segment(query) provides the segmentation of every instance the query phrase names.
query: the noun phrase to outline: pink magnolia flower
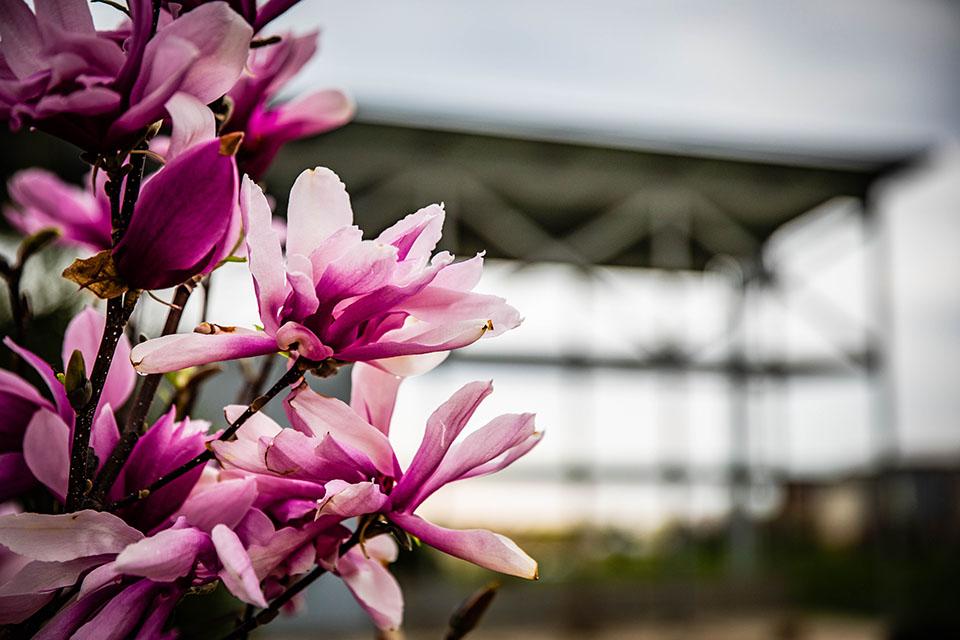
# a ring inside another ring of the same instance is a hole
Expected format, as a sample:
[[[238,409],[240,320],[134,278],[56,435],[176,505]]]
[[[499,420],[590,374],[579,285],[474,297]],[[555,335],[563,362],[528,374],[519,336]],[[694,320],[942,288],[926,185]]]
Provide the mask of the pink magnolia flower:
[[[63,607],[41,631],[39,637],[127,637],[139,628],[139,637],[150,638],[164,629],[175,602],[185,590],[220,580],[240,601],[266,608],[267,598],[277,596],[294,577],[312,569],[318,562],[340,576],[362,604],[381,598],[383,609],[399,599],[399,588],[381,563],[391,558],[390,546],[373,539],[365,555],[357,548],[338,559],[339,545],[350,533],[331,518],[278,527],[254,505],[258,497],[256,481],[250,476],[217,479],[217,472],[209,472],[173,516],[146,534],[112,514],[88,511],[58,516],[31,514],[0,516],[0,543],[12,557],[5,558],[6,575],[0,575],[0,623],[20,622],[49,601],[59,588],[80,583],[77,595]],[[384,572],[389,577],[386,597],[381,597]]]
[[[17,172],[8,183],[8,190],[13,206],[4,207],[3,213],[12,226],[27,236],[46,228],[56,228],[61,234],[60,242],[77,245],[93,252],[110,248],[112,224],[109,202],[103,189],[105,173],[98,174],[98,188],[92,184],[93,172],[87,177],[86,189],[65,182],[51,172],[36,167]]]
[[[428,545],[488,569],[521,577],[537,578],[537,563],[508,538],[486,530],[450,530],[431,523],[414,514],[419,504],[447,483],[497,472],[531,450],[542,436],[535,431],[533,414],[510,414],[499,416],[455,445],[455,441],[482,400],[492,391],[491,383],[473,382],[460,389],[429,418],[421,445],[407,469],[402,471],[388,439],[389,421],[395,397],[396,384],[377,384],[390,374],[359,363],[354,370],[355,391],[352,408],[335,399],[323,396],[303,385],[284,402],[293,429],[284,429],[265,416],[243,424],[235,441],[211,443],[223,466],[289,481],[291,496],[304,496],[304,485],[323,486],[323,495],[310,506],[316,517],[348,518],[370,514],[381,514]],[[362,416],[372,416],[376,422],[372,424]],[[282,491],[283,482],[278,482],[277,491]]]
[[[240,236],[239,185],[235,155],[239,140],[237,135],[216,139],[213,112],[199,101],[183,94],[177,94],[167,102],[166,108],[173,121],[172,137],[164,141],[163,150],[168,162],[157,171],[146,177],[123,240],[113,250],[114,262],[123,281],[134,289],[160,289],[177,285],[195,275],[209,273],[239,244]],[[50,226],[59,229],[65,241],[95,251],[112,249],[110,205],[104,190],[105,174],[100,172],[94,185],[91,177],[86,190],[67,184],[51,173],[38,169],[29,169],[16,174],[8,186],[15,205],[3,211],[14,226],[28,234]]]
[[[302,36],[284,34],[280,42],[270,46],[251,50],[247,64],[250,74],[243,74],[227,95],[233,102],[233,111],[222,132],[244,132],[244,142],[238,154],[238,163],[242,172],[257,180],[263,175],[281,147],[290,141],[322,133],[346,124],[354,116],[355,106],[349,97],[339,90],[329,89],[317,91],[283,104],[273,104],[274,98],[316,52],[318,31]]]
[[[32,486],[47,473],[49,462],[61,454],[66,455],[67,440],[73,428],[74,415],[63,386],[50,366],[36,355],[17,345],[8,336],[3,342],[37,372],[52,396],[52,402],[43,396],[31,385],[13,373],[0,370],[0,411],[4,418],[0,423],[0,502],[13,498]],[[103,426],[113,419],[110,407],[120,407],[126,400],[135,385],[135,373],[126,361],[130,351],[130,343],[124,335],[118,343],[113,364],[108,374],[95,421],[94,436],[91,443],[101,460],[105,459],[119,435]],[[63,345],[63,367],[77,348],[83,353],[88,376],[92,370],[105,322],[104,317],[92,308],[87,308],[75,317],[67,327]],[[51,443],[47,441],[45,435],[51,431],[63,433]],[[67,473],[65,468],[56,473],[62,473],[65,487]]]
[[[250,269],[256,290],[263,332],[233,327],[204,326],[204,332],[165,336],[139,344],[130,357],[140,373],[162,373],[211,362],[289,351],[312,360],[376,361],[378,366],[406,376],[438,362],[446,351],[471,344],[486,334],[495,336],[520,324],[519,313],[500,298],[473,292],[482,272],[482,255],[454,265],[452,255],[444,251],[430,258],[441,234],[445,210],[435,204],[411,214],[371,240],[363,240],[361,230],[352,224],[353,215],[345,187],[333,172],[320,168],[303,172],[294,184],[289,198],[286,261],[272,226],[269,205],[260,189],[245,177],[241,197]],[[412,360],[406,356],[431,354],[427,359]]]
[[[90,151],[113,151],[131,147],[147,126],[165,117],[165,104],[177,93],[187,94],[206,104],[222,96],[234,83],[243,69],[252,33],[251,27],[224,2],[211,2],[165,24],[151,38],[152,0],[132,0],[130,25],[119,32],[97,32],[86,0],[46,0],[36,3],[36,15],[23,0],[7,0],[0,4],[0,119],[9,121],[14,130],[27,125],[44,130]]]
[[[258,32],[270,22],[281,15],[300,0],[268,0],[258,7],[256,0],[226,0],[231,8],[240,15]],[[162,3],[172,11],[188,11],[205,4],[209,4],[211,0],[182,0],[178,2],[169,2],[165,0]]]

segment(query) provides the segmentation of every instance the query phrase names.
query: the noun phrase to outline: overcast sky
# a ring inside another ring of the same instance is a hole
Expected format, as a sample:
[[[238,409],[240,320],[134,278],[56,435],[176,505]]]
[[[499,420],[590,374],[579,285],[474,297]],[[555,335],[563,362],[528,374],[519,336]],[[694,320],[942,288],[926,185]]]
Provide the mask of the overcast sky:
[[[277,24],[300,31],[317,24],[323,27],[322,54],[300,79],[300,89],[327,82],[350,89],[358,97],[361,115],[628,144],[685,144],[838,156],[899,152],[960,131],[960,3],[934,0],[808,0],[803,3],[765,0],[596,1],[490,0],[482,3],[441,0],[304,0]]]

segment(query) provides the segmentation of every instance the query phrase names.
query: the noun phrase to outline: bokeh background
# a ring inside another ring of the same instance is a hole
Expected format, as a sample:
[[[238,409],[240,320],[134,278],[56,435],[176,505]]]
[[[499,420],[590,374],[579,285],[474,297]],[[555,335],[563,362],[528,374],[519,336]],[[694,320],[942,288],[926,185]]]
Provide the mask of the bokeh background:
[[[265,183],[281,204],[300,169],[321,164],[337,171],[351,192],[358,223],[371,235],[426,203],[444,201],[448,215],[443,247],[465,257],[486,249],[489,265],[480,288],[507,297],[526,317],[521,329],[454,354],[433,373],[404,382],[393,433],[409,459],[431,410],[467,380],[494,378],[497,388],[473,424],[506,411],[536,411],[547,438],[533,453],[502,474],[449,487],[423,505],[430,518],[449,526],[494,528],[509,534],[542,562],[538,584],[507,579],[475,638],[752,638],[846,640],[960,637],[960,84],[960,5],[947,0],[741,1],[568,1],[304,0],[278,23],[284,29],[322,28],[321,55],[297,80],[297,90],[335,84],[352,92],[360,108],[355,124],[285,149]],[[420,548],[395,565],[407,597],[406,638],[440,638],[456,604],[496,576]],[[257,638],[373,637],[373,629],[342,587],[333,579],[314,585],[302,616],[277,620]],[[68,257],[50,252],[32,262],[25,279],[36,315],[34,336],[61,326],[85,300],[58,277]],[[79,181],[83,170],[74,152],[38,134],[3,135],[2,175],[35,164]],[[253,325],[257,318],[246,267],[231,263],[215,274],[207,303],[212,322]],[[197,412],[215,420],[257,363],[231,364],[207,384]],[[152,302],[138,312],[137,331],[155,333],[165,309]],[[315,385],[345,397],[349,375]],[[201,300],[194,296],[182,330],[199,317]],[[53,362],[59,344],[34,343]],[[2,250],[12,253],[17,240],[5,229]]]

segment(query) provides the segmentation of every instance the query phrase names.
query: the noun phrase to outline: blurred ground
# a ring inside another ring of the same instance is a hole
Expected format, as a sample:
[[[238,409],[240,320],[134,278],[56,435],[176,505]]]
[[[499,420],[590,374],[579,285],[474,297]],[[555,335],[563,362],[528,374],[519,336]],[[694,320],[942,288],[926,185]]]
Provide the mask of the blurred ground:
[[[596,640],[871,640],[883,638],[881,626],[878,622],[863,619],[816,616],[795,617],[789,614],[766,613],[762,614],[708,617],[692,622],[677,623],[665,622],[652,622],[618,626],[585,633],[581,630],[537,629],[526,627],[494,628],[480,628],[468,636],[472,640],[503,640],[519,638],[530,640],[558,640],[590,638]],[[398,640],[435,640],[440,637],[435,630],[409,630],[402,636],[394,636]],[[294,640],[319,635],[292,635],[270,636],[278,640]],[[369,640],[373,635],[356,634],[344,636],[344,640]]]

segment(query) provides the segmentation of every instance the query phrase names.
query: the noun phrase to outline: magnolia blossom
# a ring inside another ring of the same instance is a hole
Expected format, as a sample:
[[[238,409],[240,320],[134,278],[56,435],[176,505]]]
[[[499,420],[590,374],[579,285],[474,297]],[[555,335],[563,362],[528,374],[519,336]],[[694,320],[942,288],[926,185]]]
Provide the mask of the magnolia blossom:
[[[258,7],[256,0],[226,0],[231,8],[245,19],[257,32],[297,3],[300,0],[268,0]],[[170,2],[166,0],[162,0],[162,4],[173,12],[179,12],[188,11],[210,3],[211,0],[181,0],[177,2]]]
[[[352,408],[338,400],[320,395],[303,385],[284,402],[293,428],[285,430],[264,415],[242,426],[235,441],[211,444],[223,466],[281,479],[274,490],[282,492],[286,481],[291,502],[287,508],[294,518],[313,512],[317,518],[334,516],[342,519],[378,513],[434,548],[489,569],[529,579],[537,577],[537,563],[508,538],[486,530],[450,530],[431,523],[414,514],[419,504],[447,483],[497,472],[531,450],[540,440],[532,414],[509,414],[500,416],[455,444],[457,438],[482,400],[493,391],[491,383],[475,382],[461,388],[429,418],[421,445],[407,469],[401,469],[388,438],[396,385],[378,383],[389,374],[359,363],[354,370],[355,391]],[[360,416],[374,416],[375,424]]]
[[[7,188],[13,205],[3,208],[4,215],[13,227],[25,234],[31,234],[46,228],[54,228],[59,231],[62,244],[76,245],[93,252],[110,248],[112,226],[110,205],[103,187],[106,177],[104,172],[88,174],[84,188],[67,183],[52,173],[42,169],[33,168],[19,171],[8,181]],[[97,175],[97,184],[93,185],[94,175]]]
[[[35,15],[24,0],[6,0],[0,4],[0,117],[16,129],[26,125],[36,127],[69,141],[89,151],[112,151],[132,147],[147,126],[166,117],[165,104],[177,93],[193,97],[206,105],[228,91],[243,70],[253,29],[224,2],[210,2],[172,21],[165,15],[164,23],[151,38],[152,0],[130,0],[131,21],[118,31],[96,31],[86,0],[46,0],[36,3]]]
[[[213,113],[205,105],[186,95],[177,94],[167,102],[166,109],[173,119],[173,137],[165,139],[161,149],[168,163],[145,178],[128,227],[120,243],[113,248],[111,212],[104,186],[106,179],[105,172],[97,172],[95,185],[91,174],[86,190],[67,184],[49,172],[33,169],[22,171],[10,179],[9,188],[14,205],[3,212],[13,225],[28,233],[51,227],[60,230],[64,241],[95,251],[111,249],[118,276],[133,289],[161,289],[177,285],[195,275],[208,273],[235,249],[240,239],[239,183],[235,154],[242,138],[238,133],[216,139]]]
[[[256,180],[263,175],[282,145],[297,139],[321,133],[343,125],[353,117],[355,107],[349,97],[339,90],[327,89],[314,92],[283,104],[273,104],[275,97],[313,56],[317,48],[317,31],[301,36],[284,34],[279,43],[250,51],[247,66],[249,72],[241,77],[227,95],[233,102],[231,115],[224,126],[223,132],[244,132],[244,141],[238,153],[238,163],[241,171]]]
[[[0,423],[0,502],[10,499],[40,481],[61,475],[65,489],[69,458],[67,449],[74,422],[74,414],[63,386],[50,366],[36,355],[17,345],[8,336],[3,343],[35,370],[52,395],[52,402],[40,394],[32,385],[13,373],[0,370],[0,412],[4,416]],[[108,374],[100,402],[91,443],[101,461],[106,459],[119,436],[114,426],[114,434],[104,425],[113,420],[111,407],[120,407],[125,401],[134,387],[135,373],[125,360],[131,351],[129,342],[124,335],[117,344],[114,361]],[[64,369],[75,349],[83,354],[88,376],[92,370],[105,322],[104,316],[88,307],[75,317],[67,327],[63,344],[63,365]],[[49,466],[55,459],[59,469],[51,474]],[[48,441],[46,435],[56,431],[60,436]]]
[[[353,215],[346,189],[334,172],[319,167],[300,174],[289,197],[286,260],[271,222],[270,206],[260,189],[248,179],[244,180],[241,199],[250,269],[254,281],[263,331],[205,325],[198,332],[160,337],[137,345],[130,357],[140,373],[161,373],[206,363],[286,351],[293,352],[310,360],[375,361],[379,367],[403,375],[422,371],[442,359],[442,352],[468,345],[485,335],[497,335],[520,324],[518,312],[501,298],[473,292],[482,272],[482,255],[457,264],[447,251],[430,256],[440,238],[444,215],[442,205],[431,205],[404,218],[372,240],[363,240],[361,229],[352,225]],[[429,358],[413,360],[405,356],[432,354]]]

